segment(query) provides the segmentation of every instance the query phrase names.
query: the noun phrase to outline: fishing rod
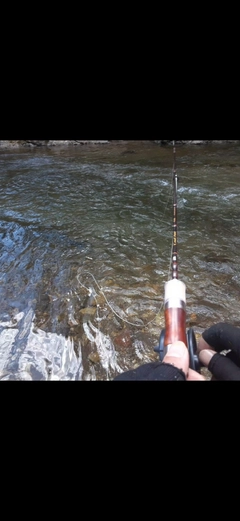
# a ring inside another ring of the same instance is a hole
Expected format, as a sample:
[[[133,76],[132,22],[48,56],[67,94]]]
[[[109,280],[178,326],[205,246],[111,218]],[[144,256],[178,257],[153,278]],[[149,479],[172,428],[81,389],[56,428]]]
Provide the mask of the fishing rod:
[[[189,367],[196,371],[200,371],[200,363],[196,354],[197,348],[196,340],[193,328],[186,329],[186,288],[185,283],[179,280],[178,275],[178,252],[177,235],[178,231],[177,218],[177,189],[178,177],[176,171],[176,154],[175,141],[173,141],[173,234],[172,257],[172,279],[165,283],[164,300],[164,307],[165,327],[161,332],[158,346],[154,350],[159,353],[160,362],[162,361],[172,343],[176,341],[182,341],[187,347],[189,351]]]

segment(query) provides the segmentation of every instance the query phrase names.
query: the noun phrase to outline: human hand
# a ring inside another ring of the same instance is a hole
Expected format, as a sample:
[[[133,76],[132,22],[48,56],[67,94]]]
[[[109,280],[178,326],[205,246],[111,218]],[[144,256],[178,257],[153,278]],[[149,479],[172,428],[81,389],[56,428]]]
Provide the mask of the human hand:
[[[214,380],[240,380],[240,328],[237,327],[230,324],[221,322],[214,325],[204,331],[198,343],[198,356],[200,361],[212,374]],[[223,351],[228,351],[228,353],[224,355]]]
[[[170,347],[167,353],[164,357],[162,362],[166,364],[171,364],[179,369],[183,371],[186,380],[188,381],[205,380],[205,378],[199,373],[190,368],[189,367],[189,352],[184,343],[180,341],[175,341]]]
[[[164,357],[162,362],[152,362],[144,364],[135,369],[124,372],[115,377],[114,380],[133,380],[164,381],[168,380],[175,381],[205,380],[204,377],[195,371],[189,368],[189,353],[187,348],[183,342],[177,341],[172,344]]]

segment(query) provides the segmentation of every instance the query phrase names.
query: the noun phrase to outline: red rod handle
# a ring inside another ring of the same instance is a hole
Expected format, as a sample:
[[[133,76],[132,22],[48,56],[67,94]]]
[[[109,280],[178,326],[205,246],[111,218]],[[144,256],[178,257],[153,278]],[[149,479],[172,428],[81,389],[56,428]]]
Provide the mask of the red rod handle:
[[[179,281],[176,277],[165,284],[164,310],[165,318],[165,333],[164,344],[166,351],[171,344],[176,341],[183,341],[187,347],[186,322],[186,288],[184,282]]]

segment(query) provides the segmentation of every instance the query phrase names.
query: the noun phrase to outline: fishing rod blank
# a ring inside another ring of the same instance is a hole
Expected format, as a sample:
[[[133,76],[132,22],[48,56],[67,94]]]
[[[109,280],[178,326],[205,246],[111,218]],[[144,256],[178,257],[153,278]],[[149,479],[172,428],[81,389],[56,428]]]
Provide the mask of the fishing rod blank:
[[[155,351],[159,353],[160,360],[162,361],[170,346],[176,341],[182,341],[189,348],[190,368],[198,371],[200,367],[200,363],[196,354],[197,346],[194,332],[192,328],[186,331],[186,284],[178,279],[178,256],[177,233],[178,229],[177,224],[177,183],[178,179],[176,171],[176,160],[175,141],[173,141],[173,154],[174,158],[173,165],[173,236],[172,259],[172,279],[165,283],[164,298],[164,305],[165,327],[161,333],[159,343]]]

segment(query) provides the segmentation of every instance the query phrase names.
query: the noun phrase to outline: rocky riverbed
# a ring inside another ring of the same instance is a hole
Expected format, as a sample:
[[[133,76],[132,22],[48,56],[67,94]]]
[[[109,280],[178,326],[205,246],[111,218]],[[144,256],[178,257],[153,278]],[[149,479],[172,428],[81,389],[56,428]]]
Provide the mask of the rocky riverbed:
[[[110,380],[119,372],[158,358],[155,351],[164,322],[163,304],[164,284],[169,277],[172,237],[172,168],[173,158],[171,141],[39,141],[13,142],[8,149],[6,141],[2,142],[0,161],[1,190],[0,200],[0,379],[45,380],[49,379],[72,380]],[[188,144],[177,142],[176,159],[179,182],[178,191],[179,275],[187,287],[187,327],[193,327],[196,337],[212,324],[221,321],[228,321],[239,327],[240,287],[240,239],[237,232],[240,225],[240,143],[206,143],[194,141]]]

